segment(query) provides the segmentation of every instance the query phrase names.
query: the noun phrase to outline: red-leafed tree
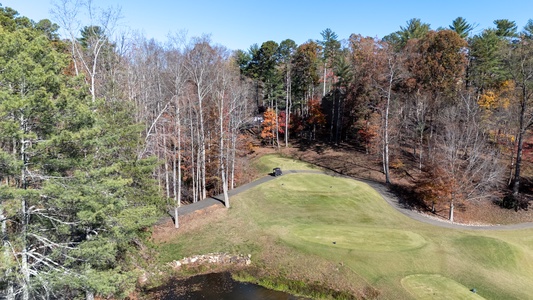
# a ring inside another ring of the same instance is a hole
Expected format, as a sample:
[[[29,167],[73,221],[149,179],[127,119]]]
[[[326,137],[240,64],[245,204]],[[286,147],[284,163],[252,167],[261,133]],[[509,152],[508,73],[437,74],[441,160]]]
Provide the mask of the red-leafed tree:
[[[380,126],[380,114],[374,113],[369,115],[369,117],[358,121],[355,126],[359,128],[357,132],[358,136],[365,148],[366,154],[376,154],[379,148]]]
[[[277,119],[278,125],[278,132],[285,135],[288,132],[289,126],[287,123],[287,116],[285,112],[286,111],[281,111],[278,115]]]

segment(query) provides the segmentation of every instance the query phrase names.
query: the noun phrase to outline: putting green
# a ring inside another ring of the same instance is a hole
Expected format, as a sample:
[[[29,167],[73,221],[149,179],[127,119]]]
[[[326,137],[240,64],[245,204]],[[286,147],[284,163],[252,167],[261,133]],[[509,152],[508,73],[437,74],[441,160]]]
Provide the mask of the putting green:
[[[516,267],[520,257],[520,251],[514,246],[504,241],[490,237],[478,236],[463,236],[456,239],[454,243],[463,255],[474,261],[479,265],[490,268],[507,269]]]
[[[477,300],[486,299],[473,292],[470,289],[455,281],[437,274],[415,274],[403,278],[401,281],[402,286],[417,299],[432,299],[430,300],[447,299],[453,300],[458,299],[468,299]]]
[[[233,207],[222,217],[217,217],[205,225],[177,235],[173,241],[161,246],[166,252],[159,256],[171,258],[189,256],[199,253],[225,252],[248,253],[257,258],[257,267],[266,269],[264,274],[287,275],[303,278],[345,291],[366,291],[369,286],[380,293],[379,299],[508,299],[530,299],[533,294],[533,229],[515,230],[457,230],[420,223],[403,215],[392,207],[369,185],[351,179],[311,173],[297,174],[287,172],[282,176],[271,180],[233,197]],[[269,156],[260,161],[266,174],[279,165],[284,170],[306,168],[295,161]],[[477,289],[477,295],[471,292],[472,287]]]
[[[326,225],[307,225],[305,226],[297,226],[291,227],[289,231],[291,235],[304,241],[310,243],[325,245],[338,248],[349,249],[364,251],[376,251],[383,252],[400,251],[416,249],[422,247],[426,244],[426,240],[420,235],[410,231],[390,229],[367,228]]]

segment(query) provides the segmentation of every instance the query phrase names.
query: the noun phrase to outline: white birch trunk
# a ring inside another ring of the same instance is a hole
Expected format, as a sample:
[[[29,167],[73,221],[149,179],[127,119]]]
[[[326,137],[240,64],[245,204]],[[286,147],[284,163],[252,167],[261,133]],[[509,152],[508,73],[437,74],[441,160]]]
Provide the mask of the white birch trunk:
[[[327,80],[326,79],[327,73],[326,62],[324,62],[324,67],[323,84],[323,97],[325,97],[326,93],[326,84]]]
[[[230,206],[228,191],[228,185],[226,177],[226,165],[224,153],[224,139],[225,135],[223,123],[224,117],[224,94],[223,92],[219,99],[219,128],[220,132],[219,137],[219,152],[220,168],[221,178],[223,189],[224,203],[226,208],[229,208]]]
[[[199,106],[200,128],[200,152],[201,156],[200,160],[201,172],[201,186],[200,190],[201,194],[201,200],[207,198],[206,185],[206,146],[205,133],[203,113],[203,99],[199,95]],[[197,91],[200,93],[200,90]]]
[[[181,194],[182,184],[181,177],[182,179],[181,170],[181,119],[179,103],[176,104],[177,130],[177,152],[175,156],[175,163],[177,160],[177,173],[174,179],[174,186],[177,187],[177,191],[175,191],[175,199],[176,203],[175,208],[175,228],[179,228],[179,220],[178,211],[181,204]]]
[[[27,209],[28,205],[25,196],[23,196],[21,202],[22,225],[21,228],[22,237],[21,254],[21,263],[20,261],[21,272],[23,276],[22,289],[22,300],[30,300],[30,285],[31,281],[28,260],[27,247],[28,249],[27,240],[27,233],[29,222],[29,218]],[[26,149],[26,145],[27,141],[25,140],[24,135],[26,132],[26,121],[23,115],[20,118],[20,127],[23,132],[23,136],[20,141],[20,157],[22,162],[21,177],[21,188],[25,190],[27,187],[26,168],[27,164]]]
[[[167,142],[165,129],[163,126],[163,130],[162,135],[163,136],[162,155],[164,161],[165,177],[165,185],[166,197],[170,199],[170,180],[169,175],[170,175],[168,159],[167,154],[167,150],[166,145],[167,147]]]
[[[13,282],[8,279],[12,271],[8,267],[5,272],[5,278],[8,278],[7,286],[5,292],[6,296],[6,300],[14,300],[15,298]],[[3,260],[3,265],[7,267],[10,263],[11,252],[10,251],[10,246],[7,238],[4,238],[2,245],[4,247]],[[1,233],[2,237],[6,237],[7,233],[7,228],[6,217],[3,213],[3,207],[0,206]]]
[[[190,165],[192,182],[192,198],[193,202],[197,202],[196,185],[196,178],[195,151],[194,147],[195,143],[195,136],[193,118],[193,114],[192,101],[189,101],[189,129],[191,142],[190,143],[190,155],[191,161]]]
[[[384,131],[384,152],[383,163],[384,171],[386,179],[386,183],[389,184],[390,183],[389,160],[389,117],[390,105],[392,93],[392,85],[394,77],[394,71],[391,59],[389,59],[390,76],[389,81],[389,85],[388,85],[386,101],[384,117],[385,118]]]
[[[196,176],[197,195],[198,199],[195,201],[200,201],[204,199],[206,198],[202,198],[202,177],[203,177],[201,173],[202,173],[202,166],[201,159],[202,161],[201,154],[202,156],[201,149],[198,149],[197,152],[197,156],[196,163],[197,167]]]
[[[453,198],[450,202],[450,208],[449,217],[449,221],[453,223],[454,221],[454,203]]]

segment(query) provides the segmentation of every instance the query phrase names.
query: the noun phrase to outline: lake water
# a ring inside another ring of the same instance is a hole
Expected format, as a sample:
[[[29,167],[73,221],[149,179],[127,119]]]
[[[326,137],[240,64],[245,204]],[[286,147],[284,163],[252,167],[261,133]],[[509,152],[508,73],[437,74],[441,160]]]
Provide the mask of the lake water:
[[[231,273],[214,273],[196,276],[183,280],[178,280],[172,281],[166,285],[158,288],[150,293],[151,299],[174,300],[194,300],[198,299],[215,300],[245,300],[249,299],[260,300],[295,300],[308,299],[294,296],[283,292],[270,290],[258,285],[234,281],[231,277]]]

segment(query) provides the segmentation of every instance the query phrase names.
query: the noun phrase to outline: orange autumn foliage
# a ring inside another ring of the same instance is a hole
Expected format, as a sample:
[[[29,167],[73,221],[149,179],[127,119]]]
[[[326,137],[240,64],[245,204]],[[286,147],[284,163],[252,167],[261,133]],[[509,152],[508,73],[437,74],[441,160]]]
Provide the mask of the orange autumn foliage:
[[[320,125],[324,125],[326,122],[325,114],[321,111],[321,107],[320,103],[318,99],[311,99],[308,104],[309,106],[309,117],[307,121],[310,124]]]
[[[274,111],[273,110],[269,108],[264,114],[263,119],[261,137],[265,142],[270,142],[274,139],[275,135],[275,129],[277,124],[276,115]]]
[[[423,169],[420,177],[417,181],[415,192],[425,203],[434,207],[435,204],[450,200],[459,192],[455,180],[448,175],[440,165],[432,165]]]

